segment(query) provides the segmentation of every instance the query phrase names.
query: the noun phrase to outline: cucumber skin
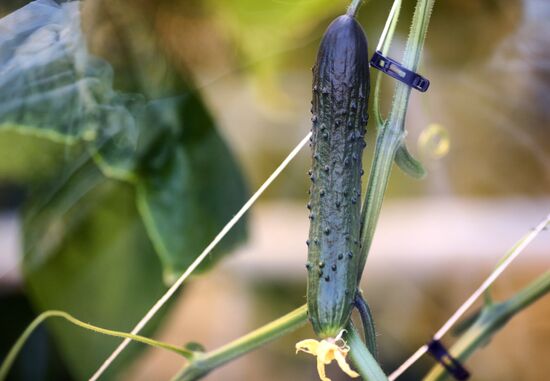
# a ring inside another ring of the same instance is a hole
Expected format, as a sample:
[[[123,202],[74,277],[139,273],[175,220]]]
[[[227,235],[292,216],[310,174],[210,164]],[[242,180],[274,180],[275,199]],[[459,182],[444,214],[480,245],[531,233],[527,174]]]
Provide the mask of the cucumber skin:
[[[307,298],[309,318],[316,333],[322,338],[335,337],[348,323],[353,306],[359,271],[361,186],[362,166],[362,153],[366,144],[364,138],[368,118],[367,109],[370,86],[368,48],[366,37],[361,27],[354,18],[344,15],[334,20],[328,28],[321,42],[316,63],[313,69],[312,132],[312,159],[310,198],[308,205],[311,220],[308,244],[308,268]]]

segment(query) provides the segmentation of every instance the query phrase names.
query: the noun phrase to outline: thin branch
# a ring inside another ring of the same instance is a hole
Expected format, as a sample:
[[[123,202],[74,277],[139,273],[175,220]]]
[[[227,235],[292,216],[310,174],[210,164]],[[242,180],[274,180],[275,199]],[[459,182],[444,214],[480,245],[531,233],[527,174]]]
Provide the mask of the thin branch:
[[[64,319],[77,326],[105,335],[124,338],[146,344],[151,346],[168,350],[189,359],[193,356],[193,352],[186,349],[169,344],[161,342],[145,337],[107,329],[95,326],[81,321],[66,312],[53,310],[44,312],[35,318],[24,331],[13,346],[0,367],[0,380],[5,380],[14,361],[28,339],[38,326],[47,319],[55,317]]]
[[[463,304],[435,334],[434,339],[439,340],[458,320],[473,304],[478,297],[487,289],[524,250],[548,224],[550,220],[550,214],[547,217],[528,233],[515,245],[507,256],[482,284],[479,288],[475,290],[469,298]]]
[[[304,305],[284,316],[242,337],[211,352],[196,354],[187,366],[182,369],[174,378],[175,381],[190,381],[199,379],[214,369],[263,345],[283,335],[293,331],[302,326],[307,322],[307,306]]]
[[[440,340],[455,324],[460,318],[473,304],[498,278],[504,271],[525,249],[536,237],[539,233],[543,231],[550,222],[550,214],[544,220],[520,239],[508,252],[493,271],[485,280],[466,300],[432,337],[435,340]],[[423,345],[408,359],[388,377],[392,381],[397,378],[427,352],[428,348],[427,345]],[[485,305],[486,310],[497,306],[493,302]],[[514,302],[518,306],[513,308],[519,309],[522,305],[518,302]],[[525,301],[529,301],[529,299],[519,299]]]
[[[541,298],[550,292],[550,270],[545,273],[507,301],[484,307],[479,317],[473,324],[459,339],[449,350],[452,356],[463,362],[469,358],[474,352],[485,344],[493,336],[503,328],[510,319]],[[424,379],[424,381],[442,381],[448,377],[446,370],[439,364],[432,368],[428,375]]]

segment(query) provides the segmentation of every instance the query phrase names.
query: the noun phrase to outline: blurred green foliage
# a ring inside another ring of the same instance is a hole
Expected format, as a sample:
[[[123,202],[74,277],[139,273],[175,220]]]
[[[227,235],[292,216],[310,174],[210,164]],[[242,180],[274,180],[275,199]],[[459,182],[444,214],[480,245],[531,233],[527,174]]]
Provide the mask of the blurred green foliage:
[[[94,183],[70,209],[65,211],[57,209],[64,207],[63,196],[72,197],[73,188],[65,189],[62,196],[50,201],[39,215],[27,221],[25,234],[34,233],[41,228],[45,229],[44,233],[36,243],[27,249],[25,260],[25,275],[29,293],[36,307],[40,310],[55,309],[68,311],[98,325],[129,331],[152,302],[161,295],[164,289],[160,264],[135,207],[132,187],[103,177],[101,173],[91,174],[93,167],[81,177],[81,181],[88,182],[95,177]],[[87,379],[116,345],[118,340],[93,334],[59,321],[48,323],[75,379]],[[140,345],[133,345],[110,370],[111,377],[134,356]],[[152,333],[163,314],[157,317],[157,321],[147,328],[145,334]],[[45,247],[49,248],[47,261],[42,255]],[[86,347],[86,355],[81,354]]]
[[[125,2],[86,3],[82,10],[77,2],[58,5],[49,1],[37,1],[0,21],[7,32],[0,41],[2,45],[0,92],[0,145],[5,160],[0,167],[0,179],[23,184],[30,190],[24,211],[24,247],[23,268],[30,298],[37,310],[56,309],[67,311],[84,320],[110,328],[128,331],[163,292],[167,283],[173,282],[191,263],[244,203],[246,198],[244,179],[231,152],[216,130],[216,125],[187,73],[175,69],[161,49],[151,24],[130,17],[144,17],[139,7],[133,14]],[[51,323],[52,332],[71,371],[77,379],[86,379],[116,345],[117,341],[80,331],[64,324]],[[90,54],[79,21],[93,22],[90,13],[105,28],[113,27],[113,38],[125,54],[112,66],[108,58]],[[198,270],[205,270],[246,236],[244,219],[219,246],[214,254]],[[111,377],[137,353],[135,345],[109,371]],[[126,19],[116,18],[117,10],[126,12]],[[105,11],[89,11],[92,5]],[[156,324],[152,323],[146,333],[151,333]]]

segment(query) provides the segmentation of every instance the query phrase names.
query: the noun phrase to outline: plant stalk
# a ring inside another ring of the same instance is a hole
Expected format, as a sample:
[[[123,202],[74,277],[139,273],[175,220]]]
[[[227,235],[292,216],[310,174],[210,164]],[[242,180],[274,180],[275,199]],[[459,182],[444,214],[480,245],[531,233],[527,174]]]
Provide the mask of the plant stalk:
[[[365,266],[384,198],[390,177],[396,152],[403,140],[404,132],[392,127],[387,128],[379,128],[374,156],[362,213],[361,245],[361,257],[360,264],[358,268],[360,279]]]
[[[542,297],[550,292],[550,270],[542,275],[507,301],[499,303],[494,303],[483,308],[479,316],[469,329],[464,332],[453,346],[450,348],[449,353],[458,360],[462,362],[466,361],[476,350],[482,347],[513,317]],[[441,381],[446,379],[450,376],[441,365],[437,363],[423,380],[426,381]]]
[[[307,321],[307,306],[304,305],[284,316],[240,338],[217,349],[210,352],[200,353],[196,353],[190,361],[173,379],[175,381],[188,381],[197,380],[204,376],[212,370],[265,344],[304,325]]]
[[[379,125],[374,158],[369,177],[366,196],[362,213],[362,221],[361,240],[362,246],[359,270],[362,274],[366,262],[383,202],[385,192],[388,184],[396,153],[403,143],[406,134],[405,129],[405,119],[410,96],[411,88],[404,83],[396,82],[395,93],[389,117],[383,125]],[[418,67],[432,10],[435,0],[418,0],[414,13],[411,30],[408,38],[403,61],[403,65],[411,70],[416,71]],[[383,44],[387,49],[390,39]],[[375,108],[375,114],[380,115],[380,110]],[[376,107],[380,107],[377,102]]]
[[[352,0],[348,8],[347,13],[350,16],[355,18],[357,15],[358,11],[364,0]]]

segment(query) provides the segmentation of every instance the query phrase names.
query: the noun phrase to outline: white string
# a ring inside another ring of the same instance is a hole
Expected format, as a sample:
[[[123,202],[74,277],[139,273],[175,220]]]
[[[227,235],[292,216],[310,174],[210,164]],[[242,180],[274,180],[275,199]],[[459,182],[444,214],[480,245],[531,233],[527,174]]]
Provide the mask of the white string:
[[[388,378],[389,381],[393,381],[397,378],[403,373],[426,353],[428,349],[428,345],[423,345],[398,368],[391,374]]]
[[[154,305],[132,330],[131,334],[135,335],[139,333],[164,304],[168,301],[186,279],[200,264],[231,229],[242,217],[258,199],[261,195],[282,172],[306,144],[311,136],[311,131],[292,151],[283,161],[279,166],[242,207],[238,212],[224,227],[213,240],[178,279]],[[127,346],[132,340],[127,338],[122,342],[93,375],[89,380],[96,381],[112,363],[116,358]]]
[[[440,340],[460,318],[473,304],[491,285],[503,272],[523,251],[534,239],[550,222],[550,214],[545,219],[527,234],[506,258],[472,294],[456,311],[438,331],[433,335],[433,340]],[[427,344],[421,347],[408,359],[389,376],[389,381],[392,381],[399,377],[402,373],[415,363],[428,349]]]
[[[391,25],[396,13],[399,9],[401,5],[401,0],[395,0],[388,17],[376,49],[378,51],[382,51],[382,48],[388,33]]]

